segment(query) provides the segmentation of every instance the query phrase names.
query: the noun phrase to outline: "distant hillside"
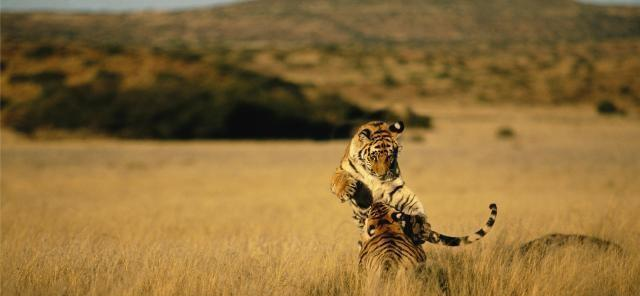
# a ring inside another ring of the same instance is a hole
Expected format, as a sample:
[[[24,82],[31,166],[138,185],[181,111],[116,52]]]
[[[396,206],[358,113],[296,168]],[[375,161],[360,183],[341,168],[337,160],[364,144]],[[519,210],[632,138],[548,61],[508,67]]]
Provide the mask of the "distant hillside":
[[[217,54],[202,55],[188,51],[164,52],[160,50],[103,48],[68,45],[57,47],[42,45],[34,47],[22,45],[2,49],[3,64],[0,102],[2,125],[27,134],[50,130],[64,130],[96,133],[131,138],[183,139],[202,138],[302,138],[325,139],[347,137],[356,124],[372,119],[389,120],[404,120],[409,126],[430,127],[430,118],[414,113],[410,108],[399,112],[393,110],[365,108],[347,101],[337,93],[321,93],[311,94],[301,85],[275,76],[241,68],[237,63],[221,61]]]
[[[93,43],[122,43],[136,45],[207,47],[225,44],[332,44],[364,43],[387,44],[420,44],[459,42],[505,42],[516,41],[539,42],[563,40],[578,41],[640,36],[640,8],[591,6],[567,0],[407,0],[391,1],[369,0],[298,1],[292,0],[265,0],[244,2],[228,6],[175,12],[150,12],[123,14],[33,13],[2,13],[2,37],[4,41],[83,41]]]
[[[224,102],[253,97],[250,93],[229,95],[216,72],[216,65],[227,64],[260,76],[281,79],[298,87],[311,106],[322,101],[326,94],[337,94],[351,103],[371,109],[389,108],[399,113],[417,102],[440,102],[542,104],[593,104],[610,102],[640,114],[640,8],[592,6],[566,0],[403,0],[396,1],[356,0],[319,1],[266,0],[239,3],[227,6],[176,12],[153,12],[118,14],[28,13],[2,13],[2,59],[0,63],[0,107],[5,118],[21,104],[37,111],[59,93],[70,99],[74,91],[87,91],[77,97],[91,98],[102,93],[93,83],[101,79],[101,73],[115,73],[122,78],[118,94],[109,97],[128,101],[132,93],[149,98],[158,96],[156,82],[178,77],[182,82],[174,85],[184,88],[184,82],[201,83],[192,87],[216,94],[220,92]],[[343,119],[324,118],[336,110],[352,112],[344,104],[316,117],[333,124]],[[256,82],[241,75],[235,88],[257,91],[252,85]],[[184,102],[199,103],[194,93],[186,93]],[[273,102],[279,92],[264,85]]]

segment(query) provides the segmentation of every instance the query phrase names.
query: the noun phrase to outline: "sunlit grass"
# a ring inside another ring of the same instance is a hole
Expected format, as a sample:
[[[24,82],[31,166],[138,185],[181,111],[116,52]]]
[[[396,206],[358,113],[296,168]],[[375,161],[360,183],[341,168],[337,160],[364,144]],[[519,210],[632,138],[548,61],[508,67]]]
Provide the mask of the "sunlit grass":
[[[344,142],[147,142],[103,140],[44,142],[25,141],[3,136],[2,149],[2,295],[240,295],[442,294],[432,277],[401,277],[390,283],[371,284],[357,271],[357,233],[346,204],[341,204],[329,193],[328,180],[343,151]],[[519,132],[510,142],[494,138],[495,127],[506,118],[468,123],[455,118],[438,121],[438,131],[426,135],[426,142],[405,142],[400,162],[409,185],[420,194],[434,229],[457,236],[476,230],[488,215],[487,205],[494,200],[500,208],[495,229],[479,243],[462,248],[425,246],[430,262],[446,271],[451,295],[634,295],[640,293],[639,226],[639,168],[640,130],[634,119],[613,119],[540,121],[541,116],[526,113],[511,125]],[[524,242],[550,232],[583,233],[614,241],[625,249],[623,256],[587,247],[564,247],[539,260],[516,256],[516,249]]]

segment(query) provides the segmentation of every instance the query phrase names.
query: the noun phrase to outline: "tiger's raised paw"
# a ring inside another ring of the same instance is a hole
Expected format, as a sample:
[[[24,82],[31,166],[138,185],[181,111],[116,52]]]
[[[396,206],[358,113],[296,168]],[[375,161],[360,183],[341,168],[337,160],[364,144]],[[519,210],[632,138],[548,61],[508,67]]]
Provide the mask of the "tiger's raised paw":
[[[358,184],[358,181],[343,171],[339,171],[335,173],[332,179],[331,188],[332,192],[339,198],[341,202],[345,202],[353,198],[356,192]]]

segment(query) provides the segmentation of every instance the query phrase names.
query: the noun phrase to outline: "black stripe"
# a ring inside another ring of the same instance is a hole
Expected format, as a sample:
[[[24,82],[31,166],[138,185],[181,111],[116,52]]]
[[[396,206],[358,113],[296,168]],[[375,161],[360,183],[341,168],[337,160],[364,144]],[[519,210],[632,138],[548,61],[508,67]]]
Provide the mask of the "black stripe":
[[[440,235],[440,241],[444,244],[448,246],[459,246],[461,242],[461,239],[457,237],[451,237],[443,235]]]
[[[479,230],[475,233],[480,236],[482,236],[486,235],[486,232],[482,229]]]
[[[349,164],[352,169],[356,172],[358,172],[355,166],[352,162],[351,159],[348,159]]]
[[[394,194],[400,189],[404,187],[404,185],[399,185],[401,186],[398,186],[391,191],[390,195],[392,198]]]
[[[361,153],[358,153],[358,157],[361,162],[363,163],[365,162],[363,157],[362,155],[364,151],[365,150],[359,152]]]
[[[496,220],[492,217],[490,217],[487,222],[486,225],[490,227],[492,227],[494,225],[495,221]]]
[[[415,199],[415,195],[408,195],[410,196],[406,196],[406,202],[402,205],[403,209],[407,207],[409,203],[413,201]]]
[[[402,196],[399,201],[397,205],[398,210],[402,212],[404,211],[404,208],[407,203],[408,203],[409,199],[408,200],[407,196]]]
[[[416,203],[417,199],[415,199],[409,204],[408,205],[409,208],[413,208],[413,207]]]
[[[389,131],[380,129],[380,130],[375,131],[373,134],[374,135],[381,133],[385,133],[390,134],[390,133]]]

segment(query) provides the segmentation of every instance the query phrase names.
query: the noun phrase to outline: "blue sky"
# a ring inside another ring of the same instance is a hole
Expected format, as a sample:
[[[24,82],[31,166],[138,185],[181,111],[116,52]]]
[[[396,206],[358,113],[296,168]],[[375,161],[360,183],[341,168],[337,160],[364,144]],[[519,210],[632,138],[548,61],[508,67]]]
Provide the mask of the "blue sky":
[[[2,10],[77,10],[104,11],[104,10],[113,11],[122,11],[135,10],[154,9],[167,10],[165,9],[188,8],[203,6],[219,5],[228,3],[237,2],[237,0],[0,0]],[[609,4],[613,3],[622,4],[631,4],[640,5],[640,0],[582,0],[585,2]]]

